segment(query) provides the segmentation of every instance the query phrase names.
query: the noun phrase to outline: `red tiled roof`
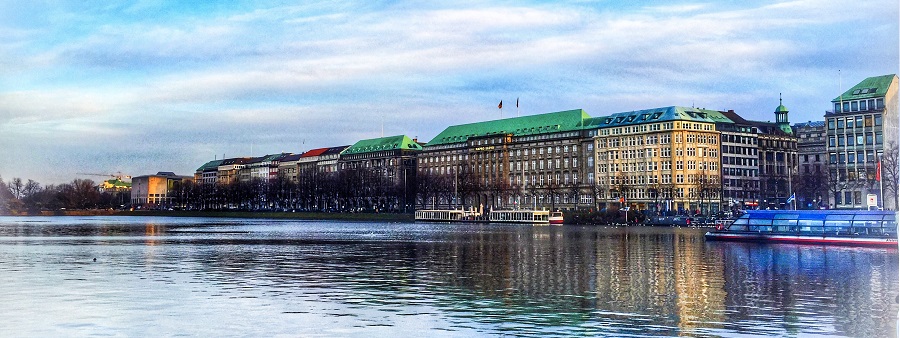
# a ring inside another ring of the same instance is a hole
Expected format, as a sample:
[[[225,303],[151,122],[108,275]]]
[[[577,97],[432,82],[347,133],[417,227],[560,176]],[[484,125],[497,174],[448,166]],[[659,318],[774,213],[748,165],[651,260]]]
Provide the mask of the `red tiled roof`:
[[[319,156],[330,148],[320,148],[316,149],[313,149],[306,152],[301,155],[302,158],[309,157]]]

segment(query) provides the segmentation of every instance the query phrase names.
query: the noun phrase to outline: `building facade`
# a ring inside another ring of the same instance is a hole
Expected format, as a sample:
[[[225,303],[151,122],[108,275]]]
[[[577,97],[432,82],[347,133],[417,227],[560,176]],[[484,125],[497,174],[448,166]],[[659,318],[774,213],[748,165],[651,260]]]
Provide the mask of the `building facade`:
[[[753,122],[746,120],[732,110],[721,112],[734,123],[717,123],[717,129],[721,132],[722,194],[722,206],[731,210],[754,209],[758,208],[760,200],[758,129]]]
[[[419,188],[419,206],[431,208],[464,208],[481,210],[494,209],[537,208],[574,209],[580,207],[590,209],[591,205],[579,205],[583,195],[590,195],[589,187],[585,182],[584,157],[582,143],[586,122],[591,119],[582,109],[449,126],[425,145],[418,161],[420,183]]]
[[[810,121],[806,122],[793,124],[793,128],[797,141],[798,164],[796,178],[794,182],[797,195],[797,209],[819,209],[828,207],[828,199],[827,154],[826,145],[827,135],[824,121]]]
[[[175,197],[170,194],[175,184],[179,182],[189,181],[192,178],[175,175],[173,172],[159,172],[154,175],[148,175],[133,177],[131,187],[131,203],[133,207],[145,209],[167,208],[173,205]]]
[[[889,193],[882,199],[882,182],[876,181],[876,167],[879,159],[883,157],[885,146],[896,146],[898,142],[898,103],[897,99],[898,85],[898,78],[895,74],[866,78],[831,101],[835,110],[826,112],[825,117],[827,132],[828,176],[830,185],[829,204],[835,208],[846,209],[867,209],[867,194],[877,195],[877,207],[894,206],[897,197]]]
[[[615,205],[625,206],[637,210],[659,213],[715,212],[720,210],[720,133],[716,128],[716,123],[731,123],[729,119],[717,111],[673,106],[654,109],[618,113],[605,117],[598,128],[598,134],[594,137],[597,195],[601,207]]]
[[[345,189],[352,192],[352,198],[344,199],[344,208],[381,211],[412,211],[415,191],[417,155],[422,151],[422,146],[417,140],[404,135],[398,135],[389,137],[361,140],[341,151],[337,162],[340,185]]]

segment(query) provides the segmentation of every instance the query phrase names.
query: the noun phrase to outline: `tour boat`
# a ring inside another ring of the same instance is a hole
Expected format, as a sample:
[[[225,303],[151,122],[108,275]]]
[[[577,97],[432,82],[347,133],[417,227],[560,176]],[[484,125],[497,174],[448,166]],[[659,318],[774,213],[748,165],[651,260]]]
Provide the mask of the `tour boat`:
[[[471,211],[452,209],[431,209],[427,210],[416,210],[415,215],[415,221],[444,222],[472,222],[495,223],[550,224],[550,212],[546,210],[531,210],[527,209],[511,210],[490,210],[486,216],[476,211]]]
[[[542,210],[518,209],[520,210],[491,210],[488,215],[488,221],[494,223],[516,223],[539,224],[549,224],[550,211]]]
[[[479,218],[480,214],[474,211],[470,211],[455,209],[431,209],[429,210],[419,210],[415,211],[415,221],[422,221],[447,222],[471,222],[475,221]]]
[[[827,244],[898,247],[898,226],[896,213],[889,211],[815,210],[751,210],[729,224],[718,223],[715,230],[705,234],[706,240],[727,240]]]
[[[563,213],[559,211],[555,211],[550,213],[549,220],[549,224],[553,224],[560,225],[564,223]]]

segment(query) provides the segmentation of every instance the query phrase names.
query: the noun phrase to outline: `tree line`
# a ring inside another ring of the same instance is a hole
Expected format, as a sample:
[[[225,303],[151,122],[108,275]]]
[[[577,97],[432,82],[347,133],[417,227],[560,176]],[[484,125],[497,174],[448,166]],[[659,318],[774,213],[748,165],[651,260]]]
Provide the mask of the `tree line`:
[[[34,213],[46,210],[61,210],[116,209],[128,204],[130,200],[130,193],[126,191],[110,191],[100,192],[95,182],[89,179],[75,179],[71,182],[55,185],[51,184],[42,186],[39,182],[29,179],[25,180],[17,177],[6,182],[0,177],[0,213],[9,214]]]

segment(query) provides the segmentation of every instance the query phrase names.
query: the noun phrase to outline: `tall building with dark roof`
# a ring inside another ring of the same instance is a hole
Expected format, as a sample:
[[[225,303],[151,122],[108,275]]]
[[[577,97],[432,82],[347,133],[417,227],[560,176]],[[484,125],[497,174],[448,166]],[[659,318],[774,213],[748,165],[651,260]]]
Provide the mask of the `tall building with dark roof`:
[[[827,207],[828,203],[827,178],[827,158],[826,143],[827,135],[824,121],[808,121],[810,122],[797,123],[792,126],[797,139],[798,164],[796,178],[797,204],[799,209],[817,209]]]
[[[883,155],[886,146],[896,146],[898,142],[898,77],[894,74],[866,78],[831,101],[834,109],[825,113],[827,133],[827,146],[829,178],[831,189],[829,199],[832,207],[846,209],[867,209],[867,195],[876,194],[879,207],[896,208],[896,194],[887,194],[882,202],[881,182],[876,180],[876,164]]]
[[[754,209],[759,206],[760,196],[759,167],[759,141],[758,130],[753,122],[746,120],[733,111],[733,110],[721,112],[732,121],[732,123],[724,122],[717,123],[717,130],[721,132],[722,191],[722,199],[723,209],[726,207],[733,210],[740,209]]]

